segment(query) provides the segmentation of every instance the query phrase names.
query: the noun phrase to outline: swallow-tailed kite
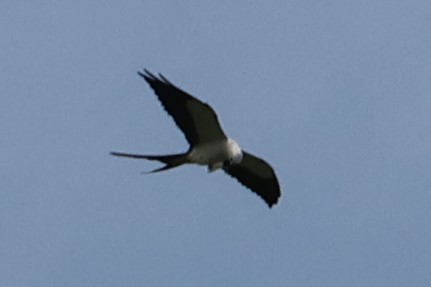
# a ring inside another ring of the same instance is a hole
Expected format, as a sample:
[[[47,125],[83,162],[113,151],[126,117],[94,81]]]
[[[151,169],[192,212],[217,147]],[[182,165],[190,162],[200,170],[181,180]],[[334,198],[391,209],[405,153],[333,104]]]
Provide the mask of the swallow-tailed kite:
[[[276,204],[281,194],[279,183],[272,167],[265,161],[249,153],[242,150],[234,140],[226,136],[219,122],[215,111],[207,104],[197,99],[174,85],[161,74],[157,76],[148,71],[138,72],[154,91],[167,113],[171,115],[177,125],[183,132],[190,146],[187,152],[169,155],[145,155],[116,152],[110,152],[115,156],[126,157],[138,159],[156,160],[166,165],[150,172],[158,172],[170,169],[185,164],[195,164],[208,166],[208,173],[221,168],[229,175],[235,178],[242,184],[257,194],[271,207]]]

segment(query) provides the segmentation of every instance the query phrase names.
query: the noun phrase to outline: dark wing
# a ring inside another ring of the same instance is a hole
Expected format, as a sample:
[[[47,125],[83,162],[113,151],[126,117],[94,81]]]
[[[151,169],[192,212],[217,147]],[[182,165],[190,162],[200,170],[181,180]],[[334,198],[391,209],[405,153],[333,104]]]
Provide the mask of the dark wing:
[[[224,168],[224,171],[231,176],[235,178],[242,184],[257,194],[271,207],[276,204],[281,194],[280,187],[273,168],[263,160],[243,151],[243,158],[240,164],[234,164]]]
[[[164,108],[173,118],[177,126],[181,129],[190,145],[194,145],[227,139],[223,131],[219,122],[216,114],[212,108],[207,104],[197,99],[175,86],[159,73],[159,78],[145,69],[143,73],[138,71],[138,74],[144,78],[154,91]]]

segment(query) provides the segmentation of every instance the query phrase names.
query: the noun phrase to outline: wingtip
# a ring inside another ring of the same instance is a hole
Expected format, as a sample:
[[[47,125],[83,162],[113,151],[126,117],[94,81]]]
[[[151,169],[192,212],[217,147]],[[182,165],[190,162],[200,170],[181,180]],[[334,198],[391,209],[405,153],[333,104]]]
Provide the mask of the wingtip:
[[[157,78],[148,70],[147,69],[143,69],[143,71],[137,71],[137,74],[142,77],[147,81],[153,80]]]
[[[142,71],[137,71],[137,74],[142,77],[148,82],[159,81],[163,82],[166,84],[172,85],[172,84],[163,74],[159,73],[156,75],[144,68]]]
[[[277,205],[278,203],[278,198],[274,201],[270,202],[266,202],[269,208],[271,209]]]

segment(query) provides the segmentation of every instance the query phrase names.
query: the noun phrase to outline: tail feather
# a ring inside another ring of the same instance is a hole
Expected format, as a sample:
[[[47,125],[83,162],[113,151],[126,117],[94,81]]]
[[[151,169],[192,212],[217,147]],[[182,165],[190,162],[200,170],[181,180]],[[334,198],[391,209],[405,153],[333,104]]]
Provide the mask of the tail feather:
[[[165,164],[166,165],[146,173],[153,173],[162,171],[170,169],[184,164],[188,162],[187,153],[176,154],[170,155],[147,155],[133,154],[117,152],[111,152],[110,154],[114,156],[125,157],[129,158],[142,159],[152,160],[161,162]]]

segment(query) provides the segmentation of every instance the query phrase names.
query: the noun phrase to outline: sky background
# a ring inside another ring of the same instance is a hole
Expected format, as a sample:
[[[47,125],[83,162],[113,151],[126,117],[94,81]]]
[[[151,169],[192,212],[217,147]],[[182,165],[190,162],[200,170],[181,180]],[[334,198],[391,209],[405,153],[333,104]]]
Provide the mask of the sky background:
[[[0,1],[0,286],[408,286],[431,286],[431,3],[424,0],[302,1]],[[276,207],[269,209],[261,199],[221,172],[208,175],[204,167],[188,166],[160,174],[144,175],[140,173],[158,167],[158,163],[110,157],[110,150],[159,154],[185,151],[188,146],[183,136],[163,110],[150,88],[135,72],[144,68],[162,73],[174,83],[214,107],[227,133],[245,149],[267,160],[276,169],[284,194]]]

